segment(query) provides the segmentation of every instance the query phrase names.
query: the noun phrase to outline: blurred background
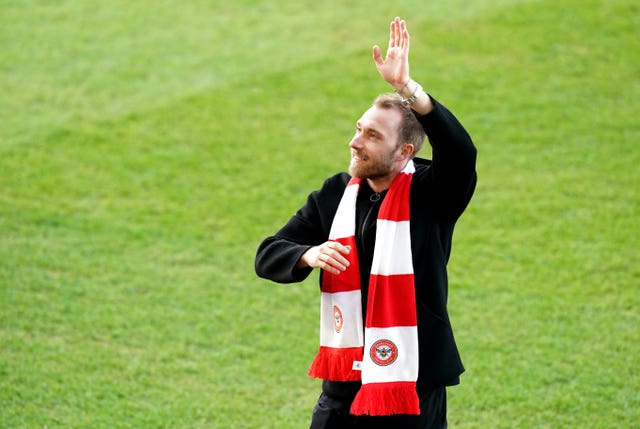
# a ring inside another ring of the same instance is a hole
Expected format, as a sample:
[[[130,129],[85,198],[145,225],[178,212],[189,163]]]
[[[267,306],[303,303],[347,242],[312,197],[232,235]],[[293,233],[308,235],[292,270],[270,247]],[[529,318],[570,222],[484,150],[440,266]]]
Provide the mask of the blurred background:
[[[397,15],[407,20],[411,37],[411,75],[460,119],[478,146],[478,189],[457,227],[450,265],[450,313],[467,371],[460,386],[449,389],[449,423],[454,428],[633,428],[640,418],[640,294],[639,192],[640,88],[640,6],[636,1],[456,0],[447,2],[281,1],[32,1],[0,0],[0,426],[8,428],[307,428],[320,385],[305,375],[318,346],[318,273],[299,285],[276,285],[255,277],[252,262],[259,242],[279,229],[328,175],[347,169],[353,124],[378,93],[392,90],[379,77],[371,59],[371,45],[387,46],[389,22]]]

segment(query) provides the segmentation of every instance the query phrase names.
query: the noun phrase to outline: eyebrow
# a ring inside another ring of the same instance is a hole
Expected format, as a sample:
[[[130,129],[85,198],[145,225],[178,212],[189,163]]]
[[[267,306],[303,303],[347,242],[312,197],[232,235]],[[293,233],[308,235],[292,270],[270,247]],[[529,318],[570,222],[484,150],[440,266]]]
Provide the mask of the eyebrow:
[[[356,124],[357,127],[360,127],[371,134],[372,133],[380,136],[383,138],[385,138],[386,137],[384,133],[377,129],[376,128],[368,127],[363,126],[360,121],[357,121]]]

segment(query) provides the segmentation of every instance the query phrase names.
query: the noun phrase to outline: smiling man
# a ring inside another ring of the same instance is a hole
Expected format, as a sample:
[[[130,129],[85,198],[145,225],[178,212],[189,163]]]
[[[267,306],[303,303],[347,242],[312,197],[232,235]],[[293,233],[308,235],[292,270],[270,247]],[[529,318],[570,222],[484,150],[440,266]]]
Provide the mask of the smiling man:
[[[446,387],[458,384],[463,369],[447,311],[448,284],[447,269],[455,223],[468,205],[476,185],[476,150],[468,134],[451,112],[425,92],[409,75],[409,34],[404,21],[397,17],[391,22],[389,46],[384,60],[378,46],[373,46],[373,60],[380,75],[396,91],[377,97],[371,107],[357,120],[355,133],[349,144],[351,155],[349,174],[341,173],[328,178],[320,189],[310,194],[305,205],[274,235],[265,239],[257,251],[255,266],[258,275],[279,283],[301,282],[316,268],[320,270],[320,346],[308,373],[322,380],[322,392],[313,411],[311,428],[447,428]],[[417,158],[426,136],[432,148],[432,160]]]

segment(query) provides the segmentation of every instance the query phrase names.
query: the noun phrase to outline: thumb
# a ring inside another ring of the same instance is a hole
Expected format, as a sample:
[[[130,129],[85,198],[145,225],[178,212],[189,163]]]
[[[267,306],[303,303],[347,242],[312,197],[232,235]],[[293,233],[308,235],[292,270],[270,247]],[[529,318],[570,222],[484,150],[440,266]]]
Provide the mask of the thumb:
[[[383,59],[382,59],[380,47],[378,45],[374,45],[373,48],[373,59],[377,66],[378,65],[382,65],[383,63]]]

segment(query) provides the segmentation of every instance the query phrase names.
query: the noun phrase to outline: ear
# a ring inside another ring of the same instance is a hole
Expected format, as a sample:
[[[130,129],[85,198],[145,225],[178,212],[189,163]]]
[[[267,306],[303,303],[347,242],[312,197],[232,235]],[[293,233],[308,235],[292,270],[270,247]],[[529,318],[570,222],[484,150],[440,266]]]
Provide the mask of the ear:
[[[414,152],[414,150],[415,148],[413,144],[407,144],[404,144],[401,149],[401,155],[406,158],[409,157],[411,157]]]

